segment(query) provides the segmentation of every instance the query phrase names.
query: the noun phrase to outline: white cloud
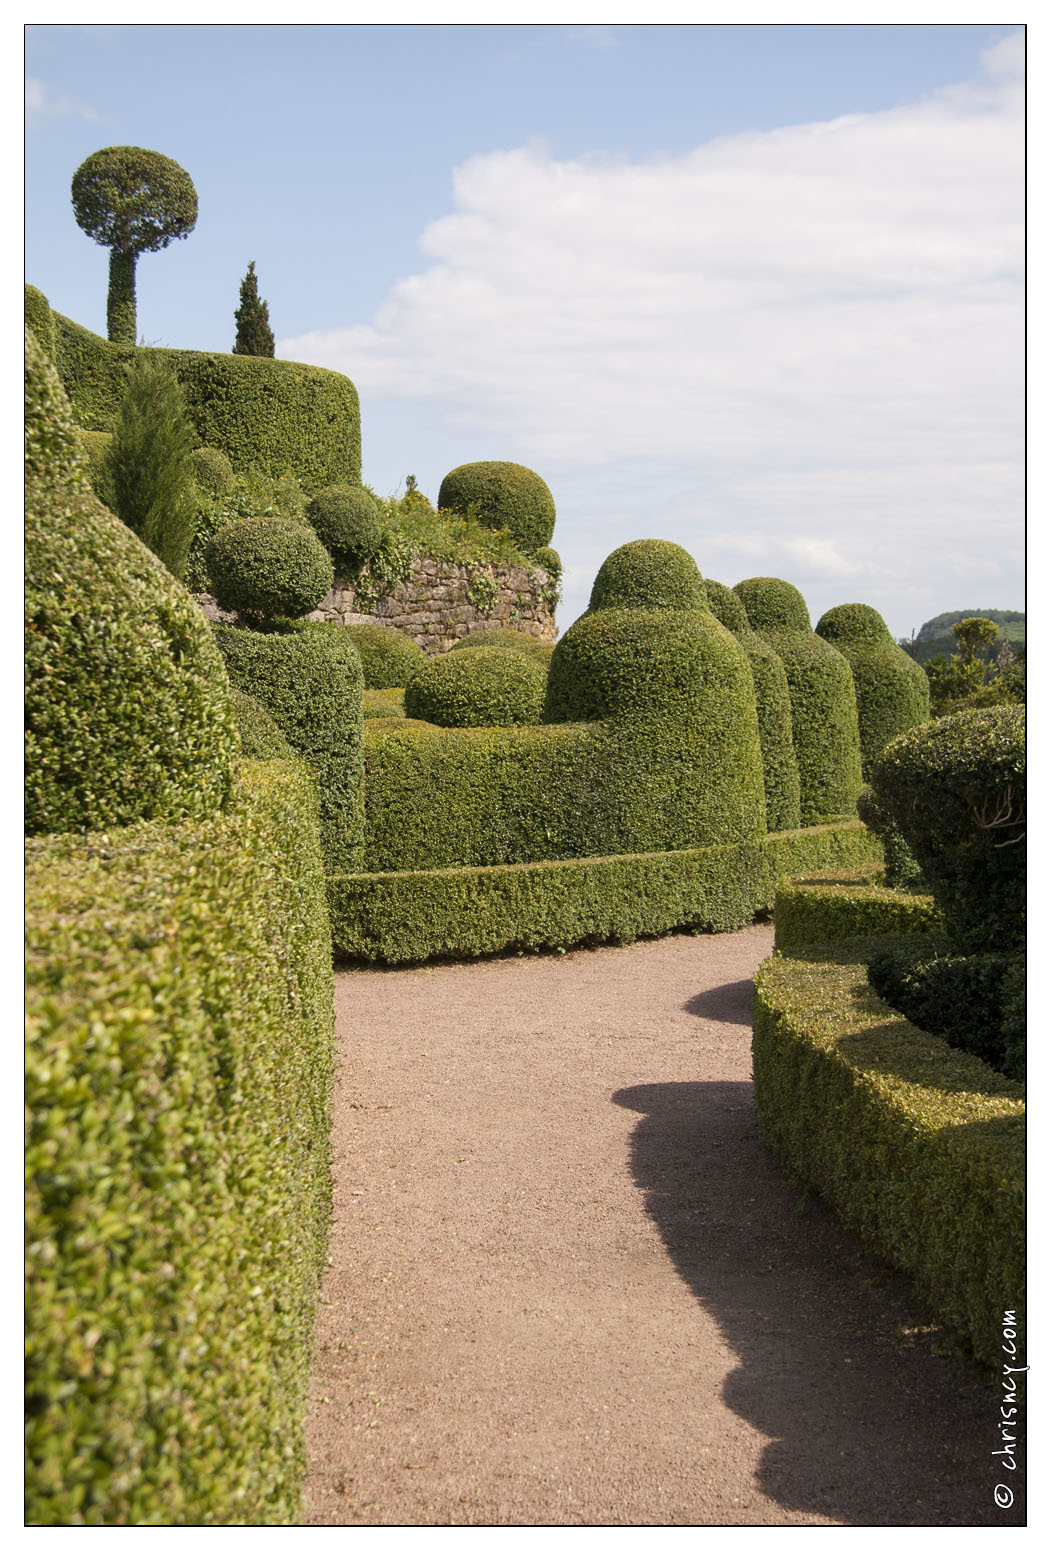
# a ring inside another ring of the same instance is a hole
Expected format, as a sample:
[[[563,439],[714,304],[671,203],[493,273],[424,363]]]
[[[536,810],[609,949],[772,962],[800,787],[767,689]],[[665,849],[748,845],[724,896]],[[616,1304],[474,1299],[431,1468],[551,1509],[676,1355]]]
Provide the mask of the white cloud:
[[[559,163],[540,142],[474,158],[453,173],[454,212],[428,226],[420,241],[429,266],[395,285],[370,325],[322,331],[282,342],[279,353],[347,372],[369,400],[438,402],[461,445],[469,428],[481,457],[506,457],[532,464],[553,484],[561,515],[555,539],[568,560],[583,553],[586,506],[563,499],[578,474],[642,464],[667,486],[694,492],[688,502],[611,501],[605,548],[648,532],[671,538],[692,529],[699,561],[727,535],[755,544],[771,561],[757,569],[822,586],[849,582],[860,601],[885,590],[904,567],[952,590],[965,541],[980,576],[1002,572],[1008,592],[1018,582],[1021,535],[1023,121],[1020,32],[990,49],[981,78],[896,109],[717,140],[680,155],[635,162],[597,154]]]
[[[40,78],[28,77],[25,82],[25,107],[27,115],[36,116],[61,116],[75,114],[91,120],[99,120],[100,114],[89,104],[64,95],[56,95]]]

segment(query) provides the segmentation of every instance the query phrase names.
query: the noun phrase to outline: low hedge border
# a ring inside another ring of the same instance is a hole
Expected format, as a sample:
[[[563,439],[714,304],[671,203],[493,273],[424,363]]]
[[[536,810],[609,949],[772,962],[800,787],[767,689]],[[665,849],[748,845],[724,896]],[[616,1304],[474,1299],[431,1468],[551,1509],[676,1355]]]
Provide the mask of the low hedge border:
[[[944,932],[943,920],[930,895],[889,888],[883,885],[884,865],[874,864],[870,867],[827,872],[819,876],[792,879],[778,887],[775,902],[775,951],[790,955],[810,946],[863,937]]]
[[[859,821],[767,836],[763,840],[675,851],[484,867],[330,876],[327,881],[335,954],[340,960],[397,963],[421,962],[438,957],[468,958],[509,950],[561,949],[599,942],[627,942],[684,928],[717,931],[736,930],[773,905],[778,879],[823,866],[838,867],[874,861],[880,844]]]
[[[761,966],[755,981],[753,1057],[758,1118],[762,1139],[790,1176],[820,1194],[848,1227],[908,1276],[938,1315],[981,1361],[1001,1367],[1001,1320],[1005,1307],[1021,1312],[1025,1276],[1024,1102],[1022,1085],[996,1073],[983,1062],[917,1029],[884,1003],[868,985],[860,942],[794,959],[776,955]]]
[[[27,1523],[39,1525],[226,1525],[302,1523],[305,1400],[317,1296],[330,1219],[329,1144],[333,1019],[331,963],[314,780],[298,761],[242,764],[231,810],[212,820],[44,838],[28,842],[27,1147]]]

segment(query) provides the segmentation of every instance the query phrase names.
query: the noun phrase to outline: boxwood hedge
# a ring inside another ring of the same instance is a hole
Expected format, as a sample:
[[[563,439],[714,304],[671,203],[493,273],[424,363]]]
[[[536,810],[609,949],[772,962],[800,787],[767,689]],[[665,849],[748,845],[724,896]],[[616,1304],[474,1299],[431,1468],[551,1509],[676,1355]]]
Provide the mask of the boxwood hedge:
[[[856,699],[863,779],[869,781],[875,759],[892,738],[929,719],[930,685],[924,669],[895,643],[881,615],[872,607],[860,604],[843,604],[826,611],[815,627],[815,633],[840,651],[851,667]]]
[[[444,654],[422,661],[405,687],[405,716],[447,727],[506,727],[539,724],[543,710],[547,676],[543,666],[525,653],[496,648]]]
[[[438,506],[460,514],[474,513],[485,526],[509,533],[520,550],[527,555],[535,555],[538,549],[550,545],[556,517],[554,501],[548,486],[536,472],[516,463],[483,461],[459,466],[448,473],[440,484]]]
[[[403,689],[411,676],[424,660],[424,652],[411,638],[394,627],[368,623],[345,626],[348,636],[358,650],[361,660],[366,690]]]
[[[785,954],[797,954],[809,947],[851,939],[938,933],[945,925],[931,895],[889,887],[884,884],[884,867],[878,863],[864,869],[849,869],[786,880],[777,889],[775,908],[775,950]]]

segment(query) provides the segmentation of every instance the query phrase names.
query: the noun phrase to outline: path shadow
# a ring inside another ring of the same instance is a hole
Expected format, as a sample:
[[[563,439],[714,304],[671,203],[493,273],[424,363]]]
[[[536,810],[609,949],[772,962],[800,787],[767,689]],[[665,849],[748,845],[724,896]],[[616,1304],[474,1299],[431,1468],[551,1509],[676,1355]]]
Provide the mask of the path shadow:
[[[614,1102],[642,1113],[632,1140],[631,1167],[679,1275],[718,1324],[740,1361],[723,1388],[726,1404],[769,1438],[755,1478],[761,1491],[786,1508],[815,1513],[846,1525],[1016,1525],[1025,1522],[1020,1501],[1006,1511],[994,1504],[997,1408],[996,1377],[957,1356],[943,1354],[929,1315],[900,1276],[883,1266],[812,1197],[802,1199],[780,1173],[758,1139],[750,1082],[643,1084],[616,1092]]]
[[[746,979],[703,991],[690,998],[683,1006],[685,1011],[704,1019],[745,1025],[750,1028],[752,1023],[753,983],[751,979]]]

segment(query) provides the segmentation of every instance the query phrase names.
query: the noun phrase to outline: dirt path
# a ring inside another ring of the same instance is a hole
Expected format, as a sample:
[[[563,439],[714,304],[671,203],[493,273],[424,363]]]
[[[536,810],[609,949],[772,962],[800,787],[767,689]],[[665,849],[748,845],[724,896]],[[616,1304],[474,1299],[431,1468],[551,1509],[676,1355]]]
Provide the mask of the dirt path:
[[[437,1525],[976,1524],[1021,1522],[993,1504],[996,1384],[956,1358],[940,1355],[902,1281],[881,1268],[812,1201],[802,1202],[775,1170],[756,1137],[750,1077],[750,976],[772,945],[768,926],[715,937],[679,936],[622,948],[403,971],[344,972],[336,976],[340,1063],[334,1130],[335,1216],[308,1430],[308,1523]]]

